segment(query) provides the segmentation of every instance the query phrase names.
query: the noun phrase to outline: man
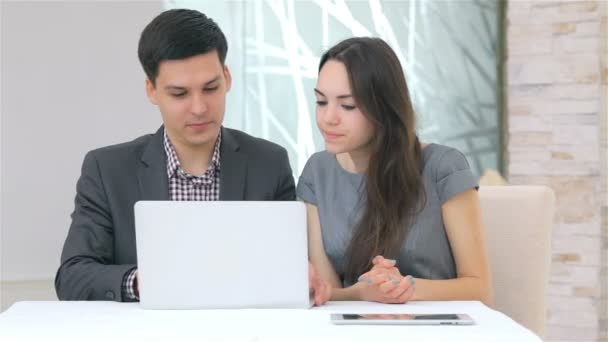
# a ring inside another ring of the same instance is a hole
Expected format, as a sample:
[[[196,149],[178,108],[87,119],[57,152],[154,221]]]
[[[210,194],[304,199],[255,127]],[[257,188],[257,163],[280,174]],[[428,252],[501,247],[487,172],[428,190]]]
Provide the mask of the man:
[[[147,77],[145,87],[149,100],[159,107],[164,125],[154,134],[143,136],[127,143],[102,148],[89,152],[84,159],[81,176],[77,184],[77,192],[71,226],[62,252],[61,263],[54,282],[60,300],[100,300],[133,301],[138,299],[137,272],[133,204],[140,200],[295,200],[294,180],[285,149],[273,143],[250,136],[242,132],[222,127],[225,109],[226,93],[230,90],[232,78],[225,62],[227,47],[225,36],[215,22],[198,11],[179,9],[164,12],[151,21],[141,34],[138,51],[139,58]],[[310,283],[318,305],[329,298],[327,285],[318,279],[312,270]]]

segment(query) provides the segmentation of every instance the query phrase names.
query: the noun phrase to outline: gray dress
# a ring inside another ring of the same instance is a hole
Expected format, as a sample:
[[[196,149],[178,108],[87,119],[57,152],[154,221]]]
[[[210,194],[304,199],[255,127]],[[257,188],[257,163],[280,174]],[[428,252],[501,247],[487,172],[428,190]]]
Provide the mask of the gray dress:
[[[455,263],[445,229],[442,215],[441,206],[454,196],[469,189],[477,188],[477,179],[472,173],[464,155],[456,149],[437,144],[429,144],[422,150],[423,166],[422,175],[427,198],[426,206],[416,218],[401,248],[397,261],[397,266],[402,274],[427,279],[451,279],[457,276]],[[353,229],[362,214],[366,196],[363,175],[348,172],[340,166],[334,154],[323,151],[314,154],[308,161],[299,179],[296,195],[302,200],[315,205],[318,209],[323,241],[326,253],[340,278],[344,280],[345,264],[345,254],[353,233]],[[344,286],[351,285],[345,282]]]

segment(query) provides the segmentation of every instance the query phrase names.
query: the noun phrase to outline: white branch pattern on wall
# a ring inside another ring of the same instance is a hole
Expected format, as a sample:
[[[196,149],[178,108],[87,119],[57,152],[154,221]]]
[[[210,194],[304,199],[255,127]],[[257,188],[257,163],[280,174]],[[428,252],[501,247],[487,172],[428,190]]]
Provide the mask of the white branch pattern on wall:
[[[296,176],[300,173],[310,155],[323,148],[323,142],[315,124],[313,88],[315,84],[319,59],[323,51],[340,40],[353,36],[377,36],[383,38],[396,52],[404,69],[413,101],[418,114],[418,131],[422,140],[443,143],[458,148],[466,154],[474,170],[479,174],[486,168],[498,169],[499,147],[499,126],[497,98],[497,4],[493,1],[478,0],[446,1],[385,1],[261,0],[220,2],[206,0],[202,1],[167,1],[166,8],[186,7],[200,10],[214,19],[226,33],[229,44],[228,61],[236,84],[241,83],[240,98],[229,98],[227,119],[233,127],[276,142],[286,147]],[[235,68],[230,62],[235,60],[240,61]]]

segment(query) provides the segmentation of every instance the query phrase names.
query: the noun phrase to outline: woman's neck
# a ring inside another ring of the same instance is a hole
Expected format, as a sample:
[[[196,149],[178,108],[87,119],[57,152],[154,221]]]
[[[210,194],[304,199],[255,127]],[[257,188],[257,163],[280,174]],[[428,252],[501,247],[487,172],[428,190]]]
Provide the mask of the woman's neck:
[[[368,168],[369,164],[370,154],[369,150],[365,149],[366,150],[359,150],[341,153],[337,154],[336,157],[339,163],[347,172],[361,174],[366,172]]]

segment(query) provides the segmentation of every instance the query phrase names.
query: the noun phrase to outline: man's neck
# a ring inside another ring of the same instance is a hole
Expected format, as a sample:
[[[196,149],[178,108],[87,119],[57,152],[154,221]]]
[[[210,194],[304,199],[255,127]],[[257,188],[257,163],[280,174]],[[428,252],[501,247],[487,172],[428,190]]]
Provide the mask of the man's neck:
[[[212,159],[215,145],[217,138],[208,144],[195,146],[189,145],[182,142],[177,139],[173,139],[169,136],[170,141],[174,148],[181,167],[186,173],[196,176],[202,176],[208,168]]]

